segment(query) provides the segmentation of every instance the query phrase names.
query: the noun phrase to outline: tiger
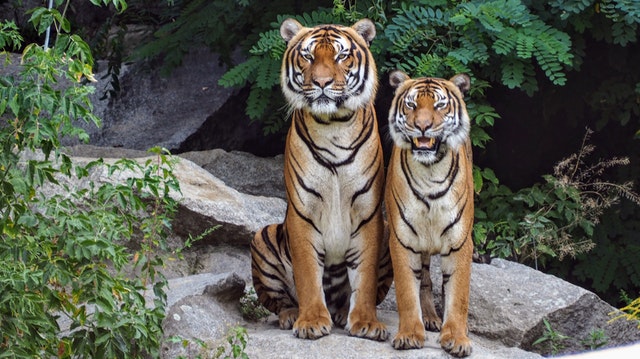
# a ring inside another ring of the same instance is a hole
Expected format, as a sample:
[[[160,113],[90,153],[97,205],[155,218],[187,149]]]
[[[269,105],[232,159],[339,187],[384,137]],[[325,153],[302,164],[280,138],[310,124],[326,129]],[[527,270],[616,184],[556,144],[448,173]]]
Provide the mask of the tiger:
[[[281,24],[280,33],[287,44],[281,67],[281,89],[290,108],[291,120],[285,143],[284,158],[284,175],[287,203],[284,222],[265,226],[256,232],[250,246],[253,284],[260,303],[276,315],[281,329],[292,329],[295,338],[316,339],[330,334],[334,324],[344,328],[349,335],[380,341],[388,340],[389,334],[386,325],[378,320],[376,306],[385,298],[393,279],[388,243],[385,239],[382,209],[384,178],[384,160],[374,104],[378,83],[376,65],[368,47],[375,36],[375,26],[371,20],[363,19],[350,26],[334,25],[304,26],[294,19],[287,19]]]
[[[425,330],[440,331],[439,340],[441,347],[452,355],[461,357],[470,355],[472,349],[467,326],[473,241],[471,237],[474,217],[474,206],[472,174],[472,153],[469,135],[470,122],[463,96],[470,88],[470,77],[465,74],[457,74],[449,80],[428,77],[412,78],[398,69],[389,75],[389,81],[395,91],[389,112],[389,134],[393,143],[387,171],[384,199],[389,229],[389,244],[393,269],[399,319],[398,332],[392,340],[394,349],[410,349],[423,347],[426,336]],[[433,302],[432,285],[429,268],[432,255],[440,255],[443,278],[443,320],[438,316]]]

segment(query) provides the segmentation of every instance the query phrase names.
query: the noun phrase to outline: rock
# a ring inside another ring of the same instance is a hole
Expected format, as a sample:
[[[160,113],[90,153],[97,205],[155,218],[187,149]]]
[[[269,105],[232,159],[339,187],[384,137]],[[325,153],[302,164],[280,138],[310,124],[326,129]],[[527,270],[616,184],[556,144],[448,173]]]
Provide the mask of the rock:
[[[593,331],[602,330],[608,338],[607,346],[617,346],[635,341],[640,341],[640,331],[624,320],[611,321],[614,308],[590,292],[554,276],[542,273],[520,264],[494,258],[491,265],[474,265],[472,275],[470,322],[470,330],[487,338],[499,340],[508,346],[517,346],[526,350],[544,350],[544,345],[534,346],[534,342],[544,334],[543,317],[550,323],[554,331],[567,335],[572,338],[563,342],[563,352],[579,352],[587,349],[582,342],[588,339]]]
[[[234,151],[227,152],[221,149],[212,149],[214,150],[203,151],[187,152],[179,154],[180,157],[188,159],[197,164],[221,180],[227,185],[243,193],[259,196],[275,197],[285,199],[283,172],[283,156],[279,155],[272,157],[265,158],[255,156],[246,152]]]
[[[286,207],[285,201],[279,198],[250,195],[238,192],[196,164],[186,159],[180,159],[174,166],[174,173],[180,183],[181,193],[172,194],[174,198],[180,201],[181,205],[173,222],[173,229],[176,234],[184,238],[190,235],[196,236],[211,227],[221,225],[219,229],[204,238],[202,243],[213,243],[247,247],[255,231],[268,224],[282,221]],[[97,158],[113,161],[113,154],[130,154],[141,163],[152,157],[137,157],[145,153],[141,151],[124,151],[105,147],[99,154],[100,147],[79,145],[67,148],[66,152],[78,162],[88,162],[94,158],[78,157],[79,153],[83,156],[90,154]],[[99,182],[104,181],[122,181],[133,174],[124,173],[108,176],[103,169],[96,169],[89,179]]]
[[[229,328],[239,325],[248,329],[249,337],[246,352],[250,357],[263,358],[425,358],[448,358],[436,343],[437,333],[429,333],[426,347],[419,350],[395,351],[389,341],[380,343],[348,336],[343,329],[335,328],[329,336],[314,341],[294,339],[290,330],[278,330],[276,317],[272,315],[264,322],[254,323],[243,319],[238,308],[238,297],[251,282],[248,245],[254,231],[267,224],[282,221],[287,204],[280,198],[251,195],[239,192],[190,160],[182,158],[175,164],[174,173],[180,182],[181,192],[172,194],[181,204],[173,226],[176,235],[183,238],[215,224],[222,227],[184,253],[190,264],[175,263],[179,269],[164,269],[173,275],[169,289],[168,315],[163,326],[166,338],[163,348],[163,358],[190,357],[209,353],[225,342]],[[540,358],[539,353],[550,353],[544,345],[532,344],[545,333],[544,320],[548,321],[554,330],[571,338],[561,343],[565,347],[559,353],[580,352],[588,349],[582,342],[595,330],[604,330],[608,347],[640,342],[640,332],[634,323],[623,320],[608,323],[613,308],[592,293],[555,277],[516,263],[495,259],[491,264],[473,264],[472,268],[469,325],[474,351],[471,358]],[[398,329],[394,288],[379,307],[379,315],[393,336]],[[438,257],[431,262],[436,301],[440,308],[441,276]],[[230,161],[224,165],[234,169],[233,160],[239,161],[237,168],[257,160],[245,154],[217,153]],[[74,147],[69,149],[69,153],[106,157],[116,152],[106,148],[101,155],[97,148]],[[96,168],[89,178],[94,181],[122,181],[131,174],[108,176]],[[202,157],[198,162],[207,163],[208,154],[189,154],[190,158]],[[272,164],[264,167],[261,171],[282,171]],[[184,338],[186,344],[168,339],[176,336]],[[73,156],[75,162],[89,161],[89,158]],[[136,161],[144,161],[149,157],[140,157]],[[230,184],[244,186],[229,179]],[[132,156],[144,154],[136,151]],[[199,345],[200,340],[206,347]]]
[[[106,100],[101,100],[103,89],[108,87],[109,76],[104,80],[104,71],[96,74],[96,78],[103,79],[95,85],[97,90],[92,99],[95,109],[94,113],[103,120],[102,128],[83,126],[90,135],[90,142],[95,145],[145,150],[154,146],[159,146],[169,149],[176,149],[205,122],[208,116],[220,108],[229,97],[233,95],[234,90],[218,87],[217,82],[227,68],[219,64],[218,56],[205,49],[194,50],[183,58],[183,65],[175,69],[167,76],[161,76],[158,64],[143,62],[136,62],[129,65],[123,63],[119,79],[121,91],[117,97]]]
[[[438,333],[432,332],[427,332],[427,340],[424,348],[419,349],[398,351],[391,346],[390,341],[378,342],[349,336],[345,330],[334,328],[331,334],[317,340],[303,340],[292,337],[290,329],[285,331],[278,328],[274,318],[272,322],[256,326],[249,331],[249,341],[246,352],[252,358],[315,358],[319,359],[348,358],[384,358],[421,359],[452,358],[443,351],[437,341]],[[488,342],[472,333],[470,336],[473,342],[473,352],[469,359],[508,359],[518,358],[525,359],[543,358],[535,353],[530,353],[514,347],[507,347]],[[387,325],[392,337],[397,333],[398,317],[395,311],[382,310],[378,312],[379,319]]]
[[[161,352],[163,358],[176,358],[182,355],[189,358],[200,352],[201,348],[195,339],[201,339],[205,343],[214,348],[221,344],[226,336],[229,327],[238,323],[242,318],[236,307],[240,297],[244,293],[245,283],[236,273],[223,273],[221,274],[203,274],[170,280],[167,306],[168,310],[163,326],[165,337]],[[181,341],[175,342],[169,339],[173,337],[190,340],[188,345],[183,345]]]
[[[273,142],[282,143],[281,135],[272,135],[273,140],[266,139],[259,123],[252,123],[246,115],[237,113],[238,105],[224,105],[229,101],[234,102],[240,90],[224,88],[218,85],[218,81],[228,68],[220,64],[219,57],[207,48],[193,50],[183,58],[183,64],[166,76],[160,75],[160,64],[149,62],[122,63],[119,77],[120,92],[117,97],[104,98],[104,94],[110,87],[111,76],[104,69],[95,74],[97,82],[89,85],[95,87],[95,93],[89,97],[93,105],[93,112],[102,122],[100,127],[80,120],[73,124],[89,133],[91,145],[141,150],[158,146],[168,149],[175,153],[206,148],[251,149],[258,151]],[[21,70],[20,54],[8,54],[9,64],[3,60],[0,66],[0,75],[15,75]],[[62,143],[68,146],[80,144],[76,138],[63,138]],[[104,61],[97,61],[98,68],[107,68]],[[68,82],[60,81],[59,86],[67,86]],[[229,111],[234,111],[234,116],[229,115]]]

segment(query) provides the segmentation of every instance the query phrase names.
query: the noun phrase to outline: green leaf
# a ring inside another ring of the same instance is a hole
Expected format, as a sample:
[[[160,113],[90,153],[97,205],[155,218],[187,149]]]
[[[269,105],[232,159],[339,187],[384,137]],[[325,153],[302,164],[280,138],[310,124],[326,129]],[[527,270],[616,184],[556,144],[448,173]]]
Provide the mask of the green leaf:
[[[483,177],[480,169],[474,166],[473,170],[473,174],[474,192],[479,194],[482,189],[483,185]]]

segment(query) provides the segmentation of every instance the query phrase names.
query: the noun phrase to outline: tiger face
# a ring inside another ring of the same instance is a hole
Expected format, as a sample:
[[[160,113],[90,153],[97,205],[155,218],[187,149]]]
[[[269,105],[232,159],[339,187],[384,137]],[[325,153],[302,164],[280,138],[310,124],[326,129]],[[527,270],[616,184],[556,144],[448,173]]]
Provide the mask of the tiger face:
[[[411,79],[404,73],[400,71],[395,71],[390,74],[390,84],[396,88],[396,93],[389,112],[389,128],[390,134],[396,146],[405,149],[411,149],[414,159],[427,165],[436,162],[444,156],[449,148],[456,148],[464,143],[469,134],[470,123],[463,97],[470,87],[470,78],[465,74],[459,74],[448,80],[436,78],[421,78]]]
[[[349,27],[337,25],[322,25],[311,28],[304,27],[294,19],[288,19],[283,22],[280,31],[282,36],[287,43],[287,48],[284,55],[281,74],[281,87],[288,102],[293,109],[302,109],[316,116],[326,119],[346,117],[371,101],[375,95],[377,84],[376,68],[367,47],[375,36],[375,26],[370,20],[364,19]]]

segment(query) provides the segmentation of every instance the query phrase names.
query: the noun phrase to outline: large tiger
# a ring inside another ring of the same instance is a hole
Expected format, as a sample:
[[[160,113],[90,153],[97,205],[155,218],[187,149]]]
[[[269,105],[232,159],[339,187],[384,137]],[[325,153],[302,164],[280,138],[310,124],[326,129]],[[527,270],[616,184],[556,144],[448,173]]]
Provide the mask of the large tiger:
[[[364,19],[351,26],[325,25],[308,28],[291,18],[282,23],[280,32],[287,44],[282,64],[281,85],[284,95],[292,110],[292,121],[287,135],[284,156],[284,175],[287,198],[287,207],[284,223],[270,225],[257,232],[251,245],[253,283],[261,303],[279,316],[280,328],[285,329],[293,328],[295,337],[313,339],[329,334],[333,324],[344,326],[350,335],[382,341],[388,338],[386,326],[377,320],[376,305],[384,299],[393,279],[388,243],[383,240],[382,204],[384,173],[383,156],[373,103],[377,87],[376,67],[368,47],[375,35],[375,26],[370,20]]]
[[[472,171],[472,155],[469,137],[470,122],[462,95],[470,88],[470,78],[462,73],[448,80],[436,78],[411,78],[401,71],[390,73],[390,84],[396,88],[389,114],[389,132],[394,143],[386,177],[385,202],[389,224],[390,237],[389,242],[392,260],[399,316],[399,329],[391,344],[397,349],[421,348],[424,344],[425,329],[440,330],[439,340],[442,347],[452,355],[465,356],[471,354],[471,343],[467,335],[470,274],[473,246],[471,237],[474,214]],[[441,254],[444,301],[444,325],[436,312],[433,299],[429,269],[431,255]]]

